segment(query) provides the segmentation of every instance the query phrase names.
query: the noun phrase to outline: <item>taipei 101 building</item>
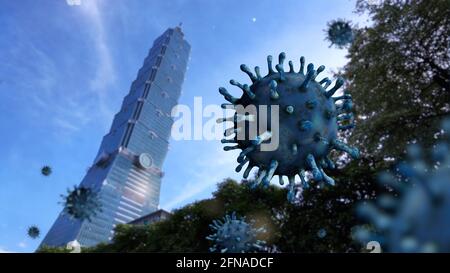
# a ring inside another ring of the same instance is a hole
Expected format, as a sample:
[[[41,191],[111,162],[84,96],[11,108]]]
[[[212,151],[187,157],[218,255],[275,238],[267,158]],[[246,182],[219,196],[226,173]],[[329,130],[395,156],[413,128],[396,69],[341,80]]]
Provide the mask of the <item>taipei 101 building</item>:
[[[101,210],[89,220],[74,220],[62,211],[40,245],[51,246],[64,246],[69,242],[76,240],[83,246],[92,246],[102,242],[107,242],[112,239],[114,227],[118,224],[128,223],[158,209],[162,174],[161,170],[168,148],[170,134],[173,121],[170,115],[172,108],[177,104],[184,79],[190,52],[190,44],[185,40],[181,27],[175,27],[167,30],[155,40],[150,51],[131,86],[129,93],[124,98],[120,111],[115,115],[110,131],[104,136],[96,158],[81,182],[81,186],[90,188],[97,193],[101,206]]]

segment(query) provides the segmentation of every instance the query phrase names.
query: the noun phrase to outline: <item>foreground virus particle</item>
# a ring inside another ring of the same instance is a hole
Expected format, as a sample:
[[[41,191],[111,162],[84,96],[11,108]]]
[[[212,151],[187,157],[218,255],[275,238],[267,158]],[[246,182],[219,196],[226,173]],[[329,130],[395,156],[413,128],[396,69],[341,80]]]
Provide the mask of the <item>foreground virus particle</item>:
[[[398,164],[394,173],[382,173],[379,183],[390,186],[394,191],[390,194],[383,195],[378,197],[376,203],[366,203],[359,206],[357,211],[363,217],[369,220],[376,230],[365,227],[359,227],[354,234],[357,239],[364,243],[371,240],[380,242],[381,246],[389,252],[450,252],[450,120],[444,122],[443,128],[446,133],[446,141],[436,145],[429,157],[433,160],[432,164],[426,163],[426,155],[418,145],[409,146],[407,160]]]
[[[28,228],[27,233],[30,238],[35,239],[39,237],[40,233],[40,229],[36,226],[32,226]]]
[[[52,172],[52,168],[49,166],[43,166],[41,169],[41,174],[44,176],[50,176]]]
[[[235,253],[240,253],[264,251],[265,247],[265,242],[257,239],[258,235],[265,232],[265,228],[255,228],[252,223],[248,223],[245,218],[237,218],[234,212],[230,215],[226,215],[223,219],[223,221],[218,220],[214,220],[210,226],[215,232],[215,233],[205,238],[214,242],[214,246],[210,248],[210,252]]]
[[[326,35],[326,40],[330,41],[331,45],[329,46],[335,45],[336,47],[341,49],[345,47],[353,42],[354,36],[353,30],[351,25],[350,22],[342,19],[337,19],[339,20],[334,20],[328,23],[327,25],[328,29],[326,31],[327,37]]]
[[[242,150],[237,159],[238,165],[235,171],[239,172],[248,163],[243,175],[246,179],[254,166],[259,168],[258,174],[255,180],[256,185],[268,186],[273,176],[278,174],[280,183],[283,186],[283,176],[287,176],[289,180],[289,189],[288,200],[294,199],[298,188],[295,182],[295,175],[299,174],[302,187],[307,187],[306,171],[311,172],[313,180],[317,182],[322,181],[334,186],[334,180],[325,174],[324,168],[334,168],[335,166],[328,156],[332,149],[347,152],[351,157],[356,158],[360,155],[358,149],[347,146],[344,142],[337,139],[338,130],[347,130],[354,127],[351,95],[345,92],[340,96],[332,97],[344,82],[342,78],[338,78],[334,86],[327,90],[331,83],[328,77],[316,82],[317,75],[326,69],[321,65],[315,70],[313,64],[309,64],[305,73],[305,57],[300,58],[300,68],[298,72],[294,71],[293,61],[289,61],[289,71],[284,70],[285,53],[281,53],[274,72],[272,65],[272,56],[267,56],[268,68],[268,74],[262,78],[259,67],[255,67],[255,74],[245,65],[241,65],[241,70],[247,74],[252,81],[251,85],[243,84],[231,79],[231,84],[242,89],[243,93],[241,98],[234,97],[222,86],[218,91],[232,104],[222,104],[223,108],[237,110],[233,117],[219,119],[218,122],[233,122],[234,126],[225,131],[225,137],[235,135],[230,139],[222,139],[221,143],[233,143],[237,145],[224,147],[225,151],[236,149]],[[270,143],[272,138],[278,139],[278,147],[270,152],[261,148],[262,144]],[[271,117],[272,110],[267,111],[264,107],[268,109],[278,108],[280,114],[276,117]],[[256,110],[255,114],[249,114],[246,110],[252,105]],[[252,135],[252,131],[247,128],[258,128],[257,133]],[[260,126],[261,122],[267,125],[265,130]]]
[[[92,216],[96,216],[97,212],[101,211],[101,205],[98,198],[97,193],[93,192],[92,189],[88,188],[82,186],[78,187],[75,186],[73,190],[68,190],[68,196],[61,195],[63,199],[64,211],[73,218],[80,220],[86,220],[90,221]]]

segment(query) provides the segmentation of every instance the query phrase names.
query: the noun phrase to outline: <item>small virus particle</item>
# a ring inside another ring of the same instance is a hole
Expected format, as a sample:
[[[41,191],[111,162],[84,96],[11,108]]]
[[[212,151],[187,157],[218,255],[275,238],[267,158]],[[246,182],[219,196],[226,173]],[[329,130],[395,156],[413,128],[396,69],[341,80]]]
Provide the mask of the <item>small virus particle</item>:
[[[325,229],[321,228],[317,233],[317,236],[322,239],[326,237],[327,233]]]
[[[27,233],[30,238],[35,239],[39,237],[40,235],[40,229],[36,226],[32,226],[28,228]]]
[[[92,189],[80,186],[79,188],[75,186],[73,190],[68,190],[68,196],[61,195],[63,199],[64,211],[66,213],[75,219],[82,220],[86,220],[91,221],[91,217],[96,216],[97,212],[101,211],[101,205],[97,195],[97,193],[93,192]]]
[[[351,25],[350,22],[342,19],[337,19],[339,20],[334,20],[328,23],[327,25],[328,29],[326,31],[327,37],[326,35],[326,40],[327,40],[331,42],[330,48],[334,44],[337,48],[341,49],[347,46],[353,42],[354,36],[353,30]]]
[[[70,250],[70,253],[81,253],[81,244],[76,240],[72,241],[71,241],[67,243],[66,248],[68,250]]]
[[[52,168],[49,166],[43,166],[41,169],[41,174],[44,176],[50,176],[52,172]]]
[[[380,253],[382,252],[381,245],[379,242],[375,241],[369,241],[366,245],[366,250],[370,253]]]
[[[240,253],[264,251],[265,247],[265,242],[257,239],[258,235],[265,232],[265,228],[257,228],[253,227],[253,223],[247,223],[245,218],[238,219],[234,212],[230,215],[226,215],[223,219],[223,221],[218,220],[214,220],[212,225],[210,225],[211,229],[215,230],[215,233],[206,237],[207,240],[213,241],[214,245],[210,248],[210,252],[233,253]]]
[[[325,70],[325,66],[319,66],[316,70],[312,64],[307,65],[305,73],[305,57],[300,57],[300,68],[298,72],[294,71],[293,61],[289,61],[289,71],[284,70],[283,65],[286,57],[285,53],[280,53],[279,62],[275,67],[276,73],[272,66],[272,56],[267,56],[268,73],[265,77],[261,76],[259,67],[255,67],[255,74],[244,64],[239,68],[250,77],[252,85],[242,84],[234,80],[229,82],[243,90],[242,98],[233,97],[224,87],[220,87],[219,91],[230,104],[222,104],[223,108],[236,110],[234,116],[220,119],[216,122],[233,122],[233,127],[225,130],[225,137],[234,135],[233,139],[222,139],[221,143],[233,143],[237,145],[224,147],[225,151],[237,149],[243,150],[237,158],[238,165],[235,172],[240,172],[245,164],[248,164],[242,177],[247,178],[254,166],[259,168],[257,177],[254,181],[255,185],[268,186],[273,176],[278,175],[280,184],[284,185],[283,176],[287,176],[289,183],[288,200],[293,200],[298,192],[298,186],[295,182],[295,176],[299,175],[302,187],[308,187],[306,176],[307,171],[311,172],[313,180],[317,182],[323,181],[331,185],[335,184],[334,180],[325,174],[324,168],[333,169],[335,165],[328,156],[332,149],[345,152],[355,159],[359,157],[358,149],[348,146],[343,142],[337,139],[338,130],[344,131],[354,127],[354,120],[352,111],[352,96],[346,92],[339,96],[333,97],[336,92],[344,83],[343,78],[338,78],[334,86],[327,90],[333,81],[326,78],[316,82],[317,75]],[[262,144],[270,143],[272,138],[278,139],[278,147],[272,151],[268,151],[261,148]],[[272,118],[270,108],[279,108],[279,116]],[[256,109],[254,114],[249,114],[244,110],[252,106]],[[258,128],[258,132],[253,136],[248,128]],[[260,123],[265,123],[267,128],[261,129]]]
[[[252,18],[252,22],[256,22],[257,19],[254,17]]]
[[[376,230],[371,230],[365,226],[361,226],[356,229],[354,236],[358,240],[364,243],[368,241],[378,241],[388,252],[450,252],[450,125],[450,120],[446,120],[443,124],[443,128],[446,133],[446,141],[436,144],[430,156],[434,161],[431,165],[425,161],[425,156],[420,146],[416,144],[409,147],[407,160],[398,164],[394,172],[385,172],[380,175],[379,183],[391,187],[393,192],[379,196],[376,201],[360,204],[357,210],[359,215],[369,221]]]

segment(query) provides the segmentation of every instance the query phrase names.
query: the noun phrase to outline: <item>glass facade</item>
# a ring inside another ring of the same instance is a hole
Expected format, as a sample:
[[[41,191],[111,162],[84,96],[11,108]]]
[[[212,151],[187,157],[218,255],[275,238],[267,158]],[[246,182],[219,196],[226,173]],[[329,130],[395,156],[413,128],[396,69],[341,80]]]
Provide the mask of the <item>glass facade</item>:
[[[41,244],[52,246],[63,246],[76,239],[82,246],[90,246],[109,241],[112,237],[115,225],[122,223],[127,223],[157,210],[158,208],[162,174],[161,170],[163,162],[168,150],[168,142],[173,121],[170,115],[171,109],[176,105],[179,98],[190,52],[190,45],[185,40],[180,27],[170,28],[157,38],[131,86],[130,91],[124,99],[120,110],[115,116],[110,131],[104,137],[96,158],[81,183],[82,186],[89,187],[97,191],[102,205],[102,211],[92,218],[91,222],[75,220],[61,212]],[[152,167],[146,166],[150,162]]]

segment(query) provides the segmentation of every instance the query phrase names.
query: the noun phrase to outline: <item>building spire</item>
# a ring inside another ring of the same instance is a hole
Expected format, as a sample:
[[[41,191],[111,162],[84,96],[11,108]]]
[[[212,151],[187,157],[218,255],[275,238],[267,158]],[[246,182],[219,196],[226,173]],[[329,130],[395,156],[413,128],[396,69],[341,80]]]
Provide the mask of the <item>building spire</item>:
[[[178,26],[175,27],[175,29],[181,33],[183,36],[183,32],[181,28],[183,23],[181,22],[179,22]]]

